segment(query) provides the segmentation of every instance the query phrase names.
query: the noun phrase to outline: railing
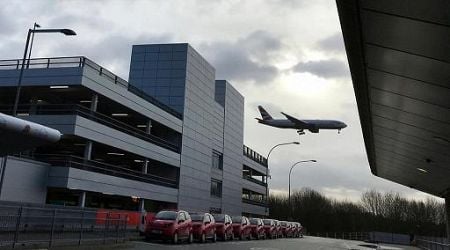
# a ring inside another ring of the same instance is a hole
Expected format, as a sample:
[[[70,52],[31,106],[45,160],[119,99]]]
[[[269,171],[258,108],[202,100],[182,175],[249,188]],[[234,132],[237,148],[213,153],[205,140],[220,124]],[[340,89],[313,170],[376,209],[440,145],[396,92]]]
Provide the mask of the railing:
[[[0,248],[14,248],[18,247],[35,248],[50,248],[55,246],[118,243],[126,240],[127,224],[127,214],[114,214],[106,213],[102,214],[96,211],[49,208],[14,206],[1,206],[0,208]]]
[[[247,180],[255,183],[265,187],[266,185],[267,187],[267,183],[264,182],[260,180],[254,178],[250,176],[244,175],[243,174],[243,178]]]
[[[243,146],[243,152],[244,156],[245,156],[262,165],[266,167],[267,167],[267,158],[264,157],[260,154],[248,147],[244,145]]]
[[[131,85],[125,80],[99,65],[85,57],[79,56],[77,57],[65,57],[43,58],[34,58],[26,61],[26,67],[31,69],[36,68],[51,68],[74,67],[83,67],[87,66],[92,69],[98,72],[98,74],[106,78],[115,84],[120,85],[127,89],[132,93],[142,98],[170,114],[182,120],[182,114],[181,114],[172,108],[149,95],[137,88]],[[0,70],[16,70],[20,69],[22,61],[21,59],[15,59],[13,60],[0,60]]]
[[[102,124],[138,138],[152,143],[178,153],[180,152],[180,146],[176,145],[161,138],[147,133],[139,129],[122,122],[100,113],[92,111],[84,106],[73,104],[57,104],[55,105],[20,105],[18,108],[18,113],[26,113],[30,115],[59,115],[72,114],[79,115],[83,117]],[[0,112],[3,112],[7,114],[12,112],[12,106],[1,105],[0,108]]]
[[[178,188],[178,181],[176,180],[154,175],[145,173],[127,168],[114,165],[91,160],[87,160],[81,157],[67,155],[49,154],[34,154],[34,159],[48,163],[55,167],[66,167],[79,169],[113,176],[145,182],[153,184],[175,188]]]
[[[448,250],[450,249],[450,245],[446,239],[445,238],[441,238],[427,237],[419,236],[416,240],[417,246],[421,248],[421,249],[434,250]]]
[[[249,199],[247,198],[242,197],[242,202],[249,204],[255,205],[263,207],[267,207],[267,205],[264,200]]]

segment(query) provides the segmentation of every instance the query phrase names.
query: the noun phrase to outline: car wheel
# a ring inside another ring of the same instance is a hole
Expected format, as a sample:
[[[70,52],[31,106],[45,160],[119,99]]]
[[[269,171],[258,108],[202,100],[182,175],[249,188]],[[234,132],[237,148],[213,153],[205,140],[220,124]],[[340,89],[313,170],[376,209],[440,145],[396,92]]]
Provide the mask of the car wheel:
[[[205,243],[206,241],[206,234],[203,232],[201,236],[201,243]]]
[[[217,235],[215,232],[213,235],[213,240],[212,238],[213,242],[215,242],[217,241]]]
[[[178,242],[178,234],[176,231],[173,236],[172,241],[173,244],[177,244]]]
[[[190,233],[189,236],[188,240],[188,244],[189,244],[193,243],[194,239],[193,238],[193,233]]]

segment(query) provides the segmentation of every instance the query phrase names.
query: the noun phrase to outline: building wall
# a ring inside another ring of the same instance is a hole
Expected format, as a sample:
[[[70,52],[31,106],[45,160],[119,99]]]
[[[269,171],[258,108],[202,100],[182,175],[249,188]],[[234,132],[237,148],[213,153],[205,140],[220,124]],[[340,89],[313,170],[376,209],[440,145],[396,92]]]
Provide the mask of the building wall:
[[[20,202],[37,203],[44,204],[46,199],[47,187],[47,177],[50,166],[47,164],[30,160],[13,157],[8,157],[4,181],[0,199],[0,200],[9,201]]]
[[[242,151],[243,139],[243,134],[244,102],[244,97],[226,81],[218,80],[215,84],[221,89],[225,89],[224,94],[225,98],[221,98],[225,103],[224,136],[223,134],[224,141],[223,162],[224,160],[223,175],[223,206],[222,210],[227,213],[234,214],[240,214],[242,211],[241,205],[242,187],[242,169],[243,155]]]
[[[132,49],[132,54],[130,66],[129,83],[130,84],[142,90],[148,94],[154,97],[161,102],[171,107],[182,114],[184,110],[184,97],[187,62],[187,58],[188,44],[184,43],[182,44],[168,44],[146,45],[134,45]]]

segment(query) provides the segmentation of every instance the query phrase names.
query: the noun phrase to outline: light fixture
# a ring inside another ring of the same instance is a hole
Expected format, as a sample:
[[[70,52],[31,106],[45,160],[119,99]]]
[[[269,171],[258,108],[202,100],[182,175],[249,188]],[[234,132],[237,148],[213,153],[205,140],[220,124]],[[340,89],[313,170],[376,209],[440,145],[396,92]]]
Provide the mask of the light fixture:
[[[417,168],[417,170],[424,173],[428,173],[428,171],[424,169],[420,168]]]
[[[125,117],[129,115],[126,113],[113,113],[110,115],[117,117]]]
[[[29,116],[29,113],[17,113],[17,116]]]
[[[70,87],[66,85],[53,85],[55,86],[51,86],[48,88],[53,89],[66,89]]]
[[[43,102],[43,100],[39,99],[38,98],[37,102]]]
[[[81,100],[78,102],[83,103],[90,103],[93,101],[89,100]]]
[[[241,170],[244,172],[250,172],[250,170],[246,169]]]
[[[139,159],[135,159],[134,162],[139,163],[143,163],[144,161]]]
[[[139,128],[145,128],[148,126],[144,124],[140,124],[136,126]]]
[[[126,154],[123,153],[111,152],[106,153],[109,155],[123,156]]]

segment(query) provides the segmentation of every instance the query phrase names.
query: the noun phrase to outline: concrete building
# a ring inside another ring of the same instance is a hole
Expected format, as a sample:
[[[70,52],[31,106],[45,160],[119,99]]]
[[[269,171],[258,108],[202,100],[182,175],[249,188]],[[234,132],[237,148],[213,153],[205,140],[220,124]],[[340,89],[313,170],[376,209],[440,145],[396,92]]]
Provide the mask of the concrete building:
[[[57,129],[64,135],[59,142],[9,157],[3,189],[0,200],[42,203],[99,208],[156,211],[165,208],[177,208],[192,211],[205,211],[264,216],[267,212],[265,205],[267,159],[243,145],[244,98],[228,81],[215,79],[215,69],[197,52],[187,44],[133,45],[128,82],[84,57],[32,59],[29,67],[25,70],[18,114],[21,118]],[[21,60],[2,60],[0,64],[0,112],[7,113],[11,111]]]

